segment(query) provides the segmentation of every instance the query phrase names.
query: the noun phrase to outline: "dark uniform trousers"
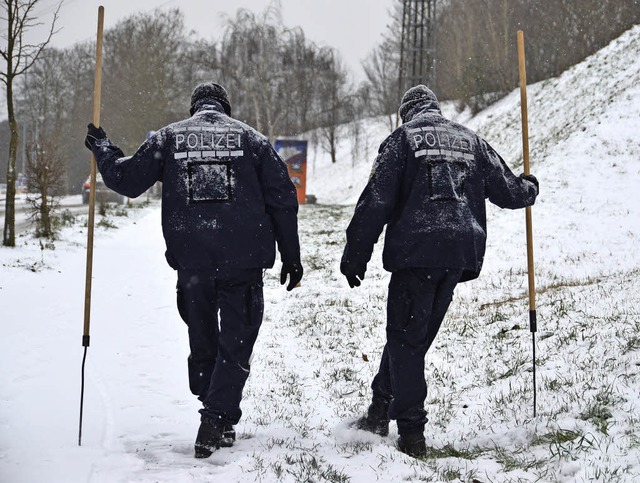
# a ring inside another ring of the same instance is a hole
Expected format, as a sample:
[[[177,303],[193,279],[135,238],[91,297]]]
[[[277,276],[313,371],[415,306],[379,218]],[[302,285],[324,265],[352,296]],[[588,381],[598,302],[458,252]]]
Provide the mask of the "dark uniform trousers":
[[[413,268],[398,271],[393,273],[390,280],[387,307],[387,342],[384,348],[379,370],[372,383],[373,397],[374,404],[388,408],[388,417],[397,421],[399,433],[422,432],[427,419],[424,404],[427,394],[427,387],[424,374],[425,356],[436,336],[452,299],[454,290],[462,274],[462,270],[448,269]]]
[[[264,307],[262,269],[215,269],[207,271],[187,270],[178,270],[177,295],[178,311],[188,327],[190,350],[188,365],[190,390],[204,403],[200,411],[202,420],[215,424],[236,425],[241,416],[240,403],[244,386],[249,375],[251,355],[262,321]]]

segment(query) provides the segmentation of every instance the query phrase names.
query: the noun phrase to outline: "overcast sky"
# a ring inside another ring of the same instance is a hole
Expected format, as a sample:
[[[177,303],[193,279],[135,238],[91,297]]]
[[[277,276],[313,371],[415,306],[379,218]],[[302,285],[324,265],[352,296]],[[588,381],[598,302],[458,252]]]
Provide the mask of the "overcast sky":
[[[356,79],[362,79],[360,63],[380,41],[389,19],[389,12],[394,0],[280,0],[284,24],[288,27],[301,26],[309,39],[319,44],[336,48]],[[98,5],[105,6],[105,29],[112,27],[120,20],[134,13],[161,8],[166,9],[179,7],[184,12],[187,29],[195,30],[200,37],[211,39],[217,38],[224,23],[225,16],[234,17],[238,8],[245,8],[257,12],[263,12],[274,0],[68,0],[64,0],[58,24],[61,28],[51,43],[57,47],[65,47],[82,40],[95,39]],[[53,10],[60,0],[41,0],[35,13],[44,21],[49,21]]]

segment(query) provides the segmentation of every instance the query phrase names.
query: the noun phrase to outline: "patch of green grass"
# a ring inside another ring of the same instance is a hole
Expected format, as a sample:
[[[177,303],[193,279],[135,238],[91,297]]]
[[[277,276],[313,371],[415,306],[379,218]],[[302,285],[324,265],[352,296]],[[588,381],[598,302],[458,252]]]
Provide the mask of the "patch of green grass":
[[[531,443],[532,446],[552,444],[563,444],[574,440],[583,435],[576,431],[562,429],[558,429],[558,430],[536,437]]]
[[[612,418],[612,414],[608,407],[599,402],[591,403],[584,412],[580,414],[580,418],[585,421],[588,421],[595,425],[604,435],[608,434],[608,429],[609,425],[608,420]]]
[[[623,349],[623,354],[626,354],[633,351],[640,350],[640,336],[631,336],[625,343]]]
[[[448,458],[457,458],[469,460],[474,460],[483,454],[485,450],[478,448],[472,448],[456,449],[452,444],[448,444],[441,448],[427,447],[427,453],[424,459],[425,460]]]
[[[515,470],[529,470],[535,468],[541,468],[547,463],[547,459],[537,459],[529,453],[525,453],[524,449],[519,449],[515,451],[508,451],[506,448],[496,447],[495,452],[495,458],[497,462],[503,466],[504,471],[508,472]]]
[[[351,480],[348,475],[336,469],[331,465],[326,463],[323,458],[305,454],[301,454],[296,457],[284,457],[290,467],[285,469],[286,473],[292,475],[295,481],[304,482],[326,481],[336,483],[347,483]]]
[[[459,481],[461,474],[459,470],[455,468],[451,467],[446,467],[439,470],[438,473],[442,480],[447,481]]]
[[[579,416],[582,420],[592,422],[603,434],[607,435],[610,422],[613,416],[611,412],[610,408],[624,401],[624,399],[614,394],[613,386],[609,385],[600,390],[586,408]]]
[[[492,324],[493,323],[507,320],[507,316],[505,314],[498,310],[497,310],[490,314],[489,317],[488,324]],[[500,333],[499,333],[499,335],[505,335]]]
[[[371,442],[363,441],[352,441],[338,446],[341,451],[348,454],[353,455],[371,452],[373,445]]]

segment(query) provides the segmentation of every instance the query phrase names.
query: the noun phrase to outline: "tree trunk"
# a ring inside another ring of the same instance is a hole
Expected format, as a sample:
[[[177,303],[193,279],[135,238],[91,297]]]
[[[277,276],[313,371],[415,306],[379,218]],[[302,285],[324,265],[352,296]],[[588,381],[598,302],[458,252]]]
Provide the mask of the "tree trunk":
[[[16,184],[16,163],[18,140],[18,130],[14,112],[12,83],[13,79],[12,72],[7,72],[7,102],[8,116],[10,131],[9,157],[7,165],[7,191],[5,207],[5,220],[3,236],[3,246],[15,247],[15,206]]]
[[[51,212],[50,202],[50,198],[48,195],[48,190],[49,182],[46,178],[46,173],[45,175],[45,179],[43,183],[43,188],[41,194],[40,217],[40,224],[41,236],[47,238],[53,238],[53,233],[51,227],[50,210]]]
[[[336,135],[335,130],[336,130],[335,126],[334,126],[330,128],[329,138],[330,150],[331,159],[332,163],[336,163],[337,159],[336,160],[337,146],[336,147],[337,142]]]

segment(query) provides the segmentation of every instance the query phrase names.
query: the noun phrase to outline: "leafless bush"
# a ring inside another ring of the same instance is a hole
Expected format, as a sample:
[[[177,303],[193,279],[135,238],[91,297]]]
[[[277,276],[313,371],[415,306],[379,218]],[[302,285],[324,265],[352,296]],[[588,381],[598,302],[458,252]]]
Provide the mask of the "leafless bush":
[[[51,239],[55,238],[56,225],[55,220],[55,212],[59,206],[59,195],[64,191],[66,176],[66,164],[58,152],[57,144],[51,139],[41,139],[36,142],[30,143],[27,153],[27,174],[28,178],[27,185],[29,193],[27,199],[31,208],[31,216],[36,225],[36,236]]]

